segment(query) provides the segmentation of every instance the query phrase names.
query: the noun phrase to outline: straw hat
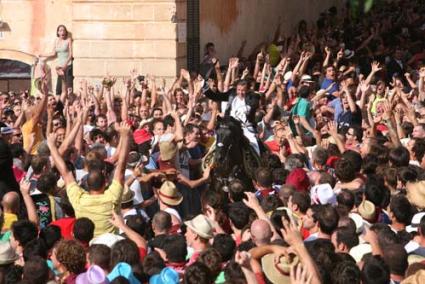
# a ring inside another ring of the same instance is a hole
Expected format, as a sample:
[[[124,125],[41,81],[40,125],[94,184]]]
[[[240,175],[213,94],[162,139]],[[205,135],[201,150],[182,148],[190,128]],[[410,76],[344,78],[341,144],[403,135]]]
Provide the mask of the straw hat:
[[[285,256],[280,256],[278,263],[275,263],[275,259],[276,255],[274,254],[266,254],[261,260],[263,270],[268,280],[275,284],[290,283],[290,270],[291,266],[296,265],[299,261],[298,255],[291,259],[287,259],[289,258]]]
[[[425,270],[421,269],[422,270],[419,270],[414,274],[408,277],[401,282],[404,284],[417,284],[424,283],[425,279]]]
[[[127,185],[125,185],[121,200],[121,204],[129,203],[129,202],[133,201],[135,194],[132,190],[129,189]]]
[[[6,265],[14,262],[19,257],[11,246],[9,242],[3,241],[1,241],[0,244],[0,265]]]
[[[407,197],[411,204],[412,204],[419,208],[424,209],[425,207],[425,181],[418,181],[420,182],[412,183],[408,182],[406,186],[407,192]]]
[[[213,226],[211,222],[205,215],[201,214],[189,221],[186,221],[185,224],[188,227],[194,232],[201,237],[205,239],[209,239],[213,238]]]
[[[364,200],[358,207],[358,212],[363,219],[368,220],[374,220],[376,216],[376,210],[375,205],[371,202],[367,200]]]
[[[183,197],[173,182],[169,181],[165,181],[162,185],[160,189],[158,191],[158,197],[160,201],[168,205],[174,206],[178,205],[182,202],[183,198]]]
[[[160,156],[162,161],[168,161],[174,158],[177,152],[177,146],[174,142],[166,141],[164,142],[160,142],[159,144],[160,152]]]

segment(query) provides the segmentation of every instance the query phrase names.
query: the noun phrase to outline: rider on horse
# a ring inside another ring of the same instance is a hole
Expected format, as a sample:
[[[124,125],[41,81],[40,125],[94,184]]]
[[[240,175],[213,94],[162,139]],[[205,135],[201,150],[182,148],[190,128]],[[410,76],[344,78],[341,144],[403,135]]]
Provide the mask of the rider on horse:
[[[249,141],[251,146],[257,154],[260,154],[260,149],[256,134],[255,113],[259,105],[259,101],[260,99],[258,95],[248,90],[248,83],[244,80],[240,80],[237,84],[236,89],[231,89],[225,93],[215,92],[210,89],[204,90],[205,96],[214,101],[228,101],[225,115],[229,115],[241,122],[242,128],[244,135]]]

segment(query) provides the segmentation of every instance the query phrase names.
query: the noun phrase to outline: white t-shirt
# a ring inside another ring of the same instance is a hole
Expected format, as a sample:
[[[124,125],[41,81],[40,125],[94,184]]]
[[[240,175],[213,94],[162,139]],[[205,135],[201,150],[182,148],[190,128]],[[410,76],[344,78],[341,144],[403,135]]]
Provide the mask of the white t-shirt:
[[[76,179],[77,183],[81,183],[80,182],[83,178],[83,177],[87,175],[89,173],[86,170],[82,169],[77,169],[76,172]]]
[[[167,207],[169,208],[167,208],[164,210],[162,210],[174,216],[178,219],[181,224],[182,222],[182,221],[181,217],[177,211],[178,210],[176,210],[173,208]]]
[[[144,200],[141,191],[141,187],[140,183],[137,179],[133,181],[133,182],[129,187],[129,189],[133,191],[135,195],[134,194],[133,203],[134,205],[138,205],[142,203]],[[132,175],[132,171],[130,169],[126,169],[125,172],[125,180],[129,180]]]
[[[247,116],[250,110],[250,106],[247,105],[245,101],[245,99],[242,99],[237,96],[233,99],[230,115],[232,116],[243,123],[246,123],[247,121]]]

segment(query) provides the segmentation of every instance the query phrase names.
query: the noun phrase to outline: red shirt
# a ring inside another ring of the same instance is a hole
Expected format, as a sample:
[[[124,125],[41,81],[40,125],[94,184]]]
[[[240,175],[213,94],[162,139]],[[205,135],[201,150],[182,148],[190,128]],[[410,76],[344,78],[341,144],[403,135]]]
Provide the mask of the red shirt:
[[[140,247],[138,248],[139,250],[139,256],[142,263],[145,257],[146,257],[147,253],[146,249],[144,247]]]
[[[276,140],[273,140],[275,139],[264,142],[264,143],[269,149],[272,153],[277,154],[279,153],[280,149],[280,147]],[[290,154],[291,153],[289,144],[288,144],[286,140],[285,139],[284,145],[286,152],[286,153]]]
[[[59,227],[61,231],[61,234],[64,239],[69,240],[73,239],[73,227],[76,220],[76,218],[72,217],[65,217],[63,218],[62,218],[50,223],[50,225],[54,225]]]

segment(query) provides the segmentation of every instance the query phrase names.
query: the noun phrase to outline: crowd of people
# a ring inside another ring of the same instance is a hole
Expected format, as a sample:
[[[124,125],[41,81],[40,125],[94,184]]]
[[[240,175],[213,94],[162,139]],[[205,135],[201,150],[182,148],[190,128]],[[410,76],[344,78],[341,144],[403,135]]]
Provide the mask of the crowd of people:
[[[186,284],[287,283],[425,283],[425,3],[421,0],[382,1],[366,14],[354,18],[348,6],[338,10],[334,7],[322,13],[313,25],[301,20],[294,34],[285,37],[277,27],[273,42],[261,43],[248,55],[244,43],[227,65],[219,61],[219,52],[212,43],[207,44],[199,70],[182,70],[171,87],[151,75],[141,75],[131,69],[128,78],[105,77],[99,86],[84,79],[72,85],[72,43],[64,26],[59,27],[54,49],[47,57],[57,56],[59,81],[55,94],[50,93],[43,73],[34,83],[36,91],[0,93],[0,100],[0,229],[0,283],[66,283],[89,284],[114,283]],[[213,161],[206,164],[204,158],[216,145],[216,120],[229,115],[239,121],[246,140],[261,160],[250,185],[234,177],[222,188],[212,188],[210,184],[221,164]]]

